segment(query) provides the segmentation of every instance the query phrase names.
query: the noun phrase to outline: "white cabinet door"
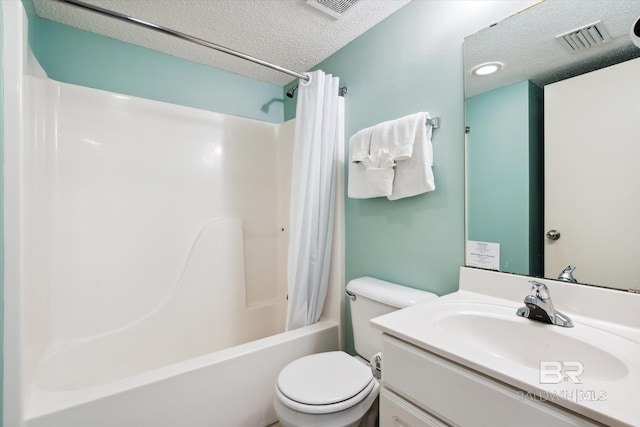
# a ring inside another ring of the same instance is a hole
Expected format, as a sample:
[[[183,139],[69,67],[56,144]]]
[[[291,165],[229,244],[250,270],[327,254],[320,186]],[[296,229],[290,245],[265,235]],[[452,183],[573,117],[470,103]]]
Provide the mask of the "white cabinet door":
[[[640,288],[640,244],[640,114],[640,58],[559,82],[545,87],[545,232],[552,229],[558,230],[562,236],[557,240],[545,239],[545,277],[554,278],[568,265],[577,266],[574,276],[581,282],[625,289]]]
[[[380,394],[380,427],[449,427],[427,413],[398,396],[394,393],[383,387]]]
[[[524,392],[442,358],[384,333],[382,338],[384,363],[382,374],[383,388],[390,390],[423,410],[422,415],[432,414],[447,425],[466,427],[484,426],[491,427],[593,427],[602,425],[552,404],[531,398]],[[429,424],[403,424],[396,420],[397,424],[382,423],[385,418],[385,410],[381,408],[381,426],[385,427],[394,426],[410,427],[429,426]]]

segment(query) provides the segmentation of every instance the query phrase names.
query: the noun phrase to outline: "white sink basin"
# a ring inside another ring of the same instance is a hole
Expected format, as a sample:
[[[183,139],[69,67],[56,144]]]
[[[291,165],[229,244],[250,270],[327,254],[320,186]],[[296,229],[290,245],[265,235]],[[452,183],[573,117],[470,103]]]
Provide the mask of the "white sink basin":
[[[449,335],[478,351],[488,353],[509,363],[515,363],[539,370],[541,362],[578,362],[584,369],[578,377],[582,380],[612,381],[626,377],[629,371],[627,365],[612,352],[618,353],[621,347],[633,346],[633,342],[594,327],[579,323],[573,328],[565,328],[515,316],[513,308],[496,305],[467,303],[450,303],[436,308],[432,314],[437,322],[437,326]]]
[[[443,357],[547,400],[551,400],[579,413],[598,419],[605,424],[628,417],[635,420],[637,414],[628,406],[629,396],[634,395],[640,385],[640,336],[637,330],[621,325],[564,313],[572,319],[574,327],[566,328],[516,316],[516,310],[524,303],[469,293],[459,292],[429,303],[411,307],[375,319],[371,322],[383,331]],[[547,371],[548,363],[555,364]],[[640,425],[634,422],[621,425]]]
[[[556,307],[573,321],[574,327],[569,328],[546,324],[517,316],[516,312],[531,289],[528,277],[464,268],[460,276],[460,290],[428,303],[420,304],[373,319],[372,325],[383,332],[424,350],[525,392],[524,397],[534,396],[542,401],[549,401],[606,425],[640,426],[640,407],[637,402],[640,380],[640,295],[611,290],[544,280]],[[547,375],[550,370],[561,367],[558,375]]]

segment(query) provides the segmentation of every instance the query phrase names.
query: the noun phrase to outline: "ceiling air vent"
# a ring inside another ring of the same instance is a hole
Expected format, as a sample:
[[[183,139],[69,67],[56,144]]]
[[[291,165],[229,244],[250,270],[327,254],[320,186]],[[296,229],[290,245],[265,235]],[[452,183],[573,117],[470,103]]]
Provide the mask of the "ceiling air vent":
[[[556,39],[567,49],[572,52],[583,50],[599,45],[612,40],[601,21],[597,21],[597,22],[587,25],[563,34],[556,36]]]
[[[337,19],[345,15],[354,5],[361,0],[307,0],[307,4]]]

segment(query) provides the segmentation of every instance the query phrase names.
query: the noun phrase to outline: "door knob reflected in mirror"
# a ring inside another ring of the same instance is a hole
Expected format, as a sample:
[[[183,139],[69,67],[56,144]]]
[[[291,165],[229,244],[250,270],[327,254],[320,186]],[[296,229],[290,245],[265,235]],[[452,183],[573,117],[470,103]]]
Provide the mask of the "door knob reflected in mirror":
[[[554,229],[550,230],[546,233],[546,237],[551,240],[557,240],[559,239],[561,235],[559,231],[557,230],[552,230]]]

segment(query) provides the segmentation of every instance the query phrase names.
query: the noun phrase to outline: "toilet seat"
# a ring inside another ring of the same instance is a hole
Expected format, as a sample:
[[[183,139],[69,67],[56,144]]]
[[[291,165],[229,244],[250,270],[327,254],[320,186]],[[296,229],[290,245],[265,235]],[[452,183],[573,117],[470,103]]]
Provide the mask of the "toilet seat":
[[[337,412],[353,407],[365,399],[371,392],[374,388],[376,382],[373,379],[368,386],[355,396],[350,399],[341,402],[330,404],[309,405],[300,403],[288,398],[276,387],[276,398],[285,406],[296,411],[308,414],[318,415]]]
[[[372,391],[376,383],[368,366],[358,361],[351,356],[341,351],[335,351],[310,355],[296,360],[285,367],[281,372],[276,383],[276,398],[284,405],[294,410],[310,414],[324,414],[341,411],[349,408],[364,400]]]

